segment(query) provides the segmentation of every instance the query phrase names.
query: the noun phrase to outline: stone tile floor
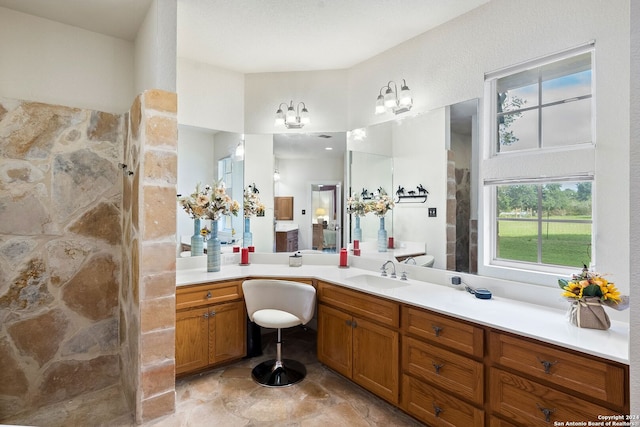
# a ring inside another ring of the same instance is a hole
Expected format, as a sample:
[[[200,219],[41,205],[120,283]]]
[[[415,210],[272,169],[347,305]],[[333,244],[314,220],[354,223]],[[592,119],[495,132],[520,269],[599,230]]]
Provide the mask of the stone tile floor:
[[[283,357],[298,360],[307,366],[307,377],[301,383],[285,388],[264,388],[253,381],[250,373],[253,366],[275,356],[275,333],[262,336],[263,355],[198,375],[178,380],[176,384],[176,410],[174,414],[143,424],[150,427],[196,427],[271,426],[304,427],[338,425],[351,427],[366,426],[422,426],[419,422],[320,364],[316,359],[315,331],[303,328],[283,329]],[[117,386],[98,392],[84,395],[70,401],[58,403],[24,416],[3,420],[3,424],[17,424],[44,427],[94,427],[101,426],[132,427],[136,425]]]

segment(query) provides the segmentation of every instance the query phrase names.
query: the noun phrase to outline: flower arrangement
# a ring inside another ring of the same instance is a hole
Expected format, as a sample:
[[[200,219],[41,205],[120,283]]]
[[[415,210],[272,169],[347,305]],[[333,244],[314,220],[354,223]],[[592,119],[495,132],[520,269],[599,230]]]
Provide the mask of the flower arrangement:
[[[379,193],[374,200],[370,201],[367,207],[368,211],[372,212],[379,217],[383,217],[386,215],[387,211],[393,209],[394,205],[393,199],[386,194],[381,188]]]
[[[347,213],[352,214],[358,217],[365,216],[368,211],[367,207],[367,203],[360,199],[360,196],[356,194],[356,195],[352,196],[347,199]]]
[[[571,280],[559,279],[558,284],[564,292],[562,296],[571,302],[568,314],[570,323],[582,328],[606,330],[610,328],[610,320],[604,309],[604,305],[619,310],[628,309],[628,296],[622,296],[614,284],[596,272],[590,271],[585,264],[581,273],[572,275]]]
[[[259,195],[259,191],[254,184],[247,186],[244,190],[244,201],[243,205],[244,213],[245,218],[246,218],[258,215],[259,216],[264,215],[265,206],[260,200]]]
[[[205,213],[205,207],[209,199],[207,195],[210,190],[210,186],[205,186],[204,190],[201,190],[200,183],[198,183],[194,192],[187,196],[178,195],[178,201],[186,213],[193,219],[199,219],[203,217]]]
[[[226,190],[222,181],[217,181],[214,186],[206,185],[203,190],[198,183],[194,192],[187,196],[178,197],[178,201],[190,217],[194,219],[204,218],[206,219],[217,220],[223,215],[232,215],[237,216],[240,208],[239,203],[226,194]]]
[[[570,301],[582,299],[588,297],[597,297],[603,303],[610,306],[615,305],[621,302],[622,297],[620,293],[613,282],[609,282],[608,280],[598,273],[589,271],[585,264],[580,274],[574,274],[571,280],[561,279],[558,280],[559,285],[564,291],[562,295]]]

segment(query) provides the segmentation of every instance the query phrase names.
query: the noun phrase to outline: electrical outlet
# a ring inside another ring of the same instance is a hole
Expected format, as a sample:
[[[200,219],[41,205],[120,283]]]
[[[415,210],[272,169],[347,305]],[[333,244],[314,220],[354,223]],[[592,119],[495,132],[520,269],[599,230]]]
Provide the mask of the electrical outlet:
[[[437,215],[437,208],[433,207],[434,208],[428,208],[428,217],[436,217]]]
[[[302,209],[302,215],[305,215],[306,214],[306,210],[304,209]]]
[[[461,283],[461,277],[459,276],[452,276],[451,279],[451,284],[454,285],[460,285]]]

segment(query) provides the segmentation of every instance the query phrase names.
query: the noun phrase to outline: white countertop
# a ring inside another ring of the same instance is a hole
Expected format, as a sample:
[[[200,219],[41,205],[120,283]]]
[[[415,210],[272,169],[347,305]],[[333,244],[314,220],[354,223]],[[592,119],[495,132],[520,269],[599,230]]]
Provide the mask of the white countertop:
[[[266,258],[262,256],[259,263],[242,266],[235,264],[223,265],[220,272],[208,273],[205,267],[196,264],[201,261],[183,259],[176,272],[176,285],[180,286],[248,277],[285,277],[315,278],[349,288],[456,317],[464,320],[546,342],[629,365],[629,323],[611,320],[611,329],[604,331],[579,328],[569,324],[567,317],[567,311],[500,297],[495,295],[489,300],[478,299],[463,290],[447,285],[436,284],[412,279],[406,281],[407,286],[385,289],[351,281],[351,277],[366,274],[380,277],[380,272],[351,267],[343,269],[335,265],[304,264],[300,267],[290,267],[282,262],[285,258]],[[400,279],[390,279],[401,283]]]

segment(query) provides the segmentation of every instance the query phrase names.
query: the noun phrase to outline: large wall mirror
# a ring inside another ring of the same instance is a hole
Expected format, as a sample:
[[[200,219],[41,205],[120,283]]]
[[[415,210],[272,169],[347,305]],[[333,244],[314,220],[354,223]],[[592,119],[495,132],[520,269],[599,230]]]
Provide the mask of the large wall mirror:
[[[178,140],[178,164],[177,193],[184,195],[190,194],[194,192],[196,185],[212,184],[220,179],[224,181],[230,195],[235,200],[242,202],[244,183],[243,135],[238,133],[226,132],[180,125]],[[189,251],[190,238],[194,233],[194,221],[178,206],[177,219],[177,256],[184,255]],[[243,230],[242,210],[237,217],[226,217],[219,221],[219,236],[221,240],[231,245],[233,241],[241,238]],[[200,226],[210,228],[210,221],[203,221]]]
[[[386,230],[398,242],[423,242],[426,253],[434,256],[433,267],[475,273],[476,267],[477,182],[478,136],[477,123],[478,101],[475,99],[347,132],[319,133],[290,133],[273,135],[273,173],[256,184],[261,190],[273,187],[273,196],[292,198],[292,216],[287,220],[259,221],[252,225],[252,232],[263,232],[273,236],[271,250],[276,251],[276,233],[297,230],[297,249],[329,253],[347,245],[352,241],[353,220],[346,212],[345,200],[351,194],[382,189],[393,196],[400,187],[407,192],[423,187],[428,193],[426,200],[401,201],[386,216]],[[178,191],[188,191],[198,182],[213,181],[218,175],[218,163],[222,160],[235,171],[242,170],[242,160],[235,155],[237,146],[243,141],[241,134],[180,128]],[[377,239],[378,219],[373,214],[360,220],[364,241]],[[179,234],[186,237],[192,233],[192,223],[184,213],[179,213]],[[232,172],[234,198],[241,200],[244,183],[241,177]],[[241,235],[242,226],[238,218],[238,229],[234,225],[235,233]],[[270,207],[275,201],[264,201]]]
[[[275,134],[273,138],[274,172],[274,197],[291,197],[293,201],[293,215],[291,219],[276,219],[273,232],[282,234],[297,229],[298,239],[298,250],[325,252],[334,252],[343,245],[343,207],[345,171],[346,135],[343,131],[332,133],[297,133]],[[285,252],[286,248],[277,248],[273,249]]]

